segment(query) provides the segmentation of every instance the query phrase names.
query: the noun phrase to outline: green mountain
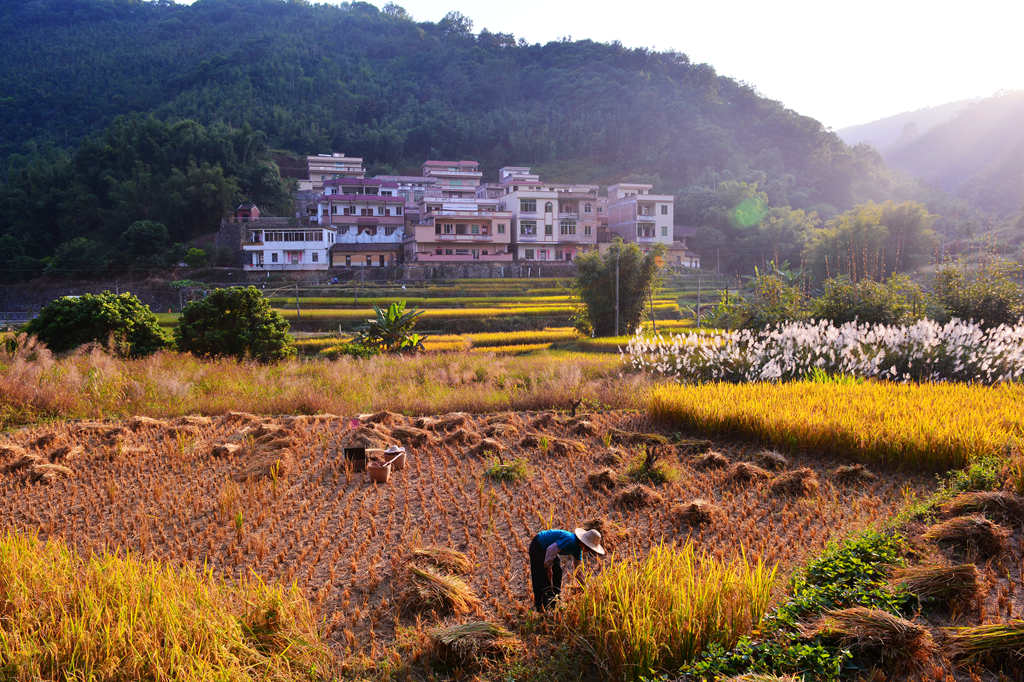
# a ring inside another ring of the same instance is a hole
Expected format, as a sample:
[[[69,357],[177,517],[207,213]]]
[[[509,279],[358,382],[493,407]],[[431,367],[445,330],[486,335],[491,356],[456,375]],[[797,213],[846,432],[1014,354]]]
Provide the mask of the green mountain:
[[[164,0],[6,0],[0,4],[0,168],[9,172],[0,189],[0,236],[9,235],[8,251],[39,260],[52,254],[56,246],[102,227],[107,243],[134,218],[166,223],[171,241],[184,240],[208,227],[220,208],[240,199],[280,195],[269,149],[304,153],[340,151],[365,157],[370,172],[410,172],[427,158],[475,158],[490,176],[501,165],[529,163],[553,179],[606,183],[622,179],[645,180],[678,197],[677,214],[688,225],[701,221],[724,182],[753,184],[770,205],[816,210],[825,217],[869,199],[906,198],[909,190],[889,173],[877,153],[866,146],[849,147],[820,124],[677,52],[657,52],[583,40],[531,45],[509,34],[473,31],[469,19],[454,12],[438,23],[416,22],[394,4],[381,11],[371,4],[315,5],[299,0],[199,0],[189,7]],[[166,177],[181,185],[166,211],[151,209],[145,197],[160,194]],[[188,118],[200,126],[168,129],[146,118],[114,124],[118,115],[152,116],[170,125]],[[35,193],[47,185],[60,184],[61,201],[42,202]],[[88,201],[74,201],[81,186],[90,189]],[[104,174],[108,162],[118,171]]]

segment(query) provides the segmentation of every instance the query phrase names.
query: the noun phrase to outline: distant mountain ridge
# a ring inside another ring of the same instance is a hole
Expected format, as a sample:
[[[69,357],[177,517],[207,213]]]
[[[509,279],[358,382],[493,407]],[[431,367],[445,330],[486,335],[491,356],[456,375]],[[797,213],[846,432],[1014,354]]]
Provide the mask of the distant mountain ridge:
[[[978,99],[967,99],[893,115],[867,123],[846,127],[835,132],[848,145],[867,144],[884,154],[893,149],[911,142],[918,137],[925,134],[935,127],[949,121],[972,104],[978,102]]]
[[[1024,91],[1008,91],[982,100],[956,102],[916,112],[909,112],[870,123],[841,130],[837,133],[849,143],[866,142],[874,145],[892,167],[906,172],[931,185],[993,213],[1010,215],[1024,209]],[[895,132],[898,127],[919,124],[918,133],[901,139]]]

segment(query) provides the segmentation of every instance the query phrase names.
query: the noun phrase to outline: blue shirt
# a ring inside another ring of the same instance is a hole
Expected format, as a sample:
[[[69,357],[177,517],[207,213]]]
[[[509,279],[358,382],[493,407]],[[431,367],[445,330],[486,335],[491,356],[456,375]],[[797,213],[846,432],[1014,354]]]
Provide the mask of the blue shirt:
[[[571,556],[578,562],[582,562],[582,546],[575,534],[566,530],[556,529],[541,531],[536,537],[541,547],[546,551],[552,543],[557,544],[559,550],[559,554],[565,554]]]

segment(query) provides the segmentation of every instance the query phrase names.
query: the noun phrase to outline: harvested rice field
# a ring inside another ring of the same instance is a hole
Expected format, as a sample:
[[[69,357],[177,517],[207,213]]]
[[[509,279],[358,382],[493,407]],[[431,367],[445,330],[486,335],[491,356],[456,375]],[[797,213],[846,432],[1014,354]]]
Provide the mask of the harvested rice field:
[[[858,468],[822,452],[782,455],[752,446],[659,432],[640,412],[610,412],[572,417],[563,412],[516,412],[412,418],[385,412],[353,418],[336,416],[260,417],[244,413],[160,420],[140,417],[118,422],[84,422],[41,425],[6,434],[0,442],[0,532],[12,530],[59,538],[84,553],[105,548],[177,564],[205,565],[224,577],[258,576],[271,581],[296,581],[326,624],[327,639],[339,657],[355,651],[374,656],[393,644],[397,627],[418,617],[408,603],[409,555],[413,547],[442,547],[461,551],[470,559],[464,580],[480,599],[465,606],[474,616],[513,624],[531,605],[526,554],[531,535],[548,526],[572,528],[589,520],[600,521],[609,550],[617,557],[647,554],[654,545],[691,541],[714,556],[733,557],[741,551],[779,566],[780,576],[818,555],[828,542],[887,519],[915,496],[925,497],[934,487],[934,475]],[[343,448],[356,443],[372,449],[397,444],[408,448],[407,465],[382,485],[346,465]],[[626,480],[632,463],[651,452],[668,480],[659,484]],[[496,460],[525,462],[525,479],[500,481],[486,474]],[[774,591],[781,598],[785,581],[779,580]]]

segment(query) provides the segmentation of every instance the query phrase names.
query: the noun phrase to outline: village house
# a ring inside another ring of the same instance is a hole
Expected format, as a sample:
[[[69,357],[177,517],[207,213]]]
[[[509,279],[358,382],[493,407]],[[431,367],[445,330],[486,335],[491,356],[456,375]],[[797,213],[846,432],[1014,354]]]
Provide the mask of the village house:
[[[298,187],[299,191],[312,191],[318,193],[323,191],[325,181],[346,178],[363,178],[366,174],[361,157],[349,157],[342,153],[332,153],[307,156],[308,179],[299,180]]]
[[[684,240],[676,240],[674,222],[674,199],[671,195],[653,194],[653,185],[640,183],[618,183],[607,188],[607,212],[608,228],[611,235],[621,237],[623,241],[636,243],[645,253],[658,243],[666,248],[666,263],[688,267],[699,267],[699,257],[688,250]]]
[[[403,240],[405,233],[405,197],[400,194],[397,182],[352,177],[324,181],[324,194],[318,199],[317,218],[320,225],[333,232],[330,264],[335,267],[385,267],[401,262]]]

